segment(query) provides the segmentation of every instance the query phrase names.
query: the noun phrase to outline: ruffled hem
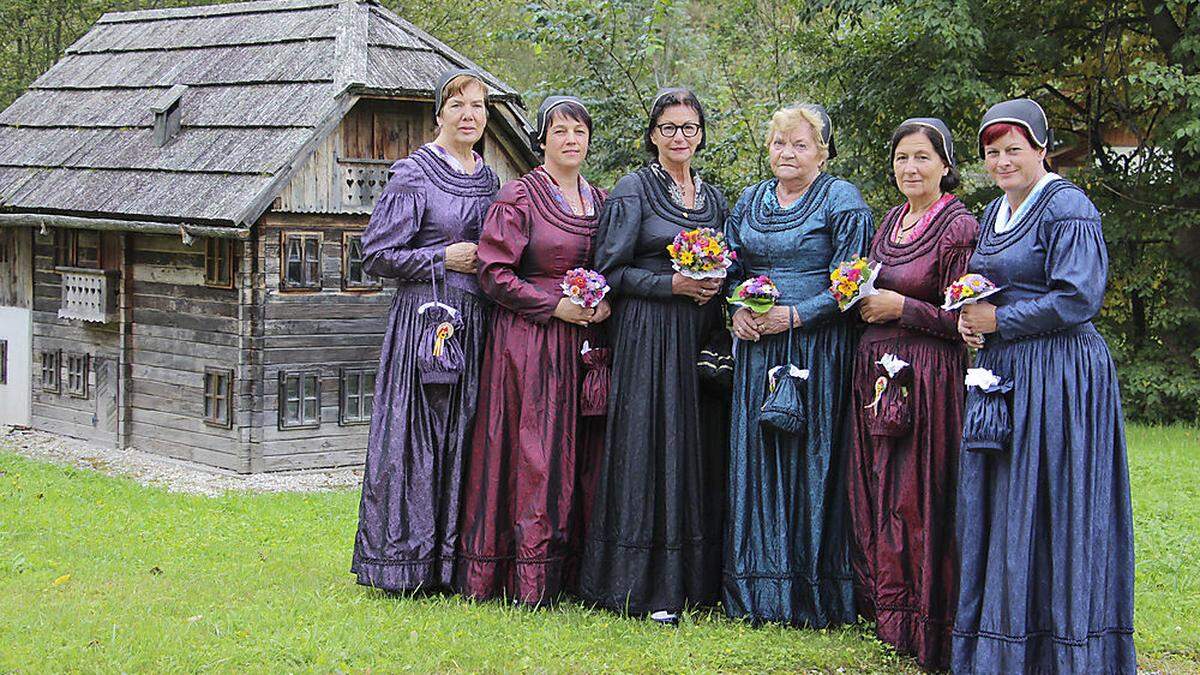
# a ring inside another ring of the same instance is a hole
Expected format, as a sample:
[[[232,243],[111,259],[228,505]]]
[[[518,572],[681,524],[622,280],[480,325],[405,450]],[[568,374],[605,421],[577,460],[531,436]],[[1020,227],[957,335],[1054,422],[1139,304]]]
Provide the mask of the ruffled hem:
[[[463,596],[477,600],[487,600],[503,597],[525,605],[542,606],[553,604],[572,586],[577,576],[578,557],[574,555],[526,558],[511,556],[479,556],[464,552],[460,554],[458,590]]]
[[[723,599],[727,615],[731,618],[748,620],[755,624],[776,623],[798,627],[821,628],[855,623],[857,619],[851,575],[820,576],[813,578],[797,574],[744,573],[725,575]]]
[[[455,561],[435,558],[417,559],[369,559],[355,558],[350,571],[356,575],[358,584],[391,592],[411,592],[423,590],[438,590],[450,588],[454,575]]]
[[[641,616],[660,610],[679,612],[687,606],[708,606],[716,604],[719,597],[720,560],[721,542],[702,540],[690,543],[668,544],[664,542],[626,543],[611,540],[591,539],[588,548],[602,560],[584,569],[580,584],[579,594],[582,599],[599,607],[630,616]],[[671,574],[647,574],[653,570],[672,570]]]
[[[954,673],[979,673],[1022,672],[1033,675],[1079,673],[1134,674],[1138,671],[1131,627],[1109,627],[1091,630],[1082,638],[1056,635],[1049,630],[1013,635],[983,631],[953,631],[953,666]]]

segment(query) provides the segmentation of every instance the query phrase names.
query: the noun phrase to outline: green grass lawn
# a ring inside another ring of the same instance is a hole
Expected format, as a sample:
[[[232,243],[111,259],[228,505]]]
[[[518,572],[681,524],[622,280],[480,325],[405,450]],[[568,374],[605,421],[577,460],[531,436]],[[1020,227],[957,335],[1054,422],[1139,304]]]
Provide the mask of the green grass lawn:
[[[790,670],[889,672],[916,670],[913,662],[889,652],[863,627],[826,631],[750,627],[707,612],[688,615],[676,630],[570,605],[535,611],[445,597],[395,598],[357,586],[348,570],[358,502],[357,490],[317,494],[228,494],[218,498],[173,494],[93,472],[32,462],[5,451],[0,439],[0,671],[225,671],[500,670],[745,671]],[[1200,430],[1132,427],[1130,434],[1137,544],[1136,642],[1143,667],[1174,672],[1200,671],[1200,451]]]

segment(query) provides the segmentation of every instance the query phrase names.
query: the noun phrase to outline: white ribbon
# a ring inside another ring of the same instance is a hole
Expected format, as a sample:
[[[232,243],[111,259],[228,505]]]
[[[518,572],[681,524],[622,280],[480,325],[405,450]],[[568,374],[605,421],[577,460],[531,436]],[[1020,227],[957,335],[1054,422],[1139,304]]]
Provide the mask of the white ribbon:
[[[889,378],[893,378],[905,367],[909,366],[909,363],[899,358],[895,355],[890,353],[885,353],[876,364],[882,366],[888,374]]]
[[[973,386],[978,387],[983,390],[996,386],[1000,383],[1000,378],[996,376],[993,372],[985,368],[969,368],[965,378],[965,385],[969,387]]]
[[[810,371],[807,369],[801,369],[794,365],[789,364],[772,367],[768,372],[769,380],[769,389],[772,393],[777,385],[777,380],[778,372],[785,367],[788,368],[788,375],[804,380],[809,379]]]

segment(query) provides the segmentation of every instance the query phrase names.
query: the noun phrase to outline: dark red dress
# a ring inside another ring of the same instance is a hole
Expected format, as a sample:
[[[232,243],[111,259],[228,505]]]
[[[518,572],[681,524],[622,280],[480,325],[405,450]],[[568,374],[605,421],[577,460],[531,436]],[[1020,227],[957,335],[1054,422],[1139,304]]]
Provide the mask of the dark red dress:
[[[852,397],[855,413],[848,473],[848,488],[855,538],[852,557],[859,614],[876,621],[878,638],[913,656],[923,668],[944,669],[949,665],[952,629],[957,596],[957,564],[954,508],[965,389],[966,349],[957,332],[957,314],[941,310],[945,287],[965,273],[980,228],[975,218],[958,199],[953,199],[910,242],[895,244],[892,235],[906,209],[904,204],[893,208],[875,234],[868,258],[882,264],[877,286],[907,296],[900,320],[868,327],[857,349]],[[908,390],[890,385],[879,407],[867,409],[876,397],[876,380],[886,372],[876,363],[888,352],[911,364],[911,381],[902,373],[895,382]],[[871,418],[889,406],[907,406],[911,413],[911,428],[900,432]]]
[[[563,295],[560,284],[567,270],[589,266],[596,217],[571,215],[555,202],[556,189],[547,173],[537,170],[504,185],[487,215],[478,249],[480,287],[499,307],[494,311],[484,352],[478,408],[465,483],[457,587],[464,596],[482,599],[503,595],[528,604],[552,602],[574,578],[583,536],[585,498],[603,443],[603,417],[582,417],[578,398],[585,371],[580,351],[585,340],[597,341],[592,330],[561,321],[551,315]],[[597,190],[595,212],[599,212],[601,196]]]

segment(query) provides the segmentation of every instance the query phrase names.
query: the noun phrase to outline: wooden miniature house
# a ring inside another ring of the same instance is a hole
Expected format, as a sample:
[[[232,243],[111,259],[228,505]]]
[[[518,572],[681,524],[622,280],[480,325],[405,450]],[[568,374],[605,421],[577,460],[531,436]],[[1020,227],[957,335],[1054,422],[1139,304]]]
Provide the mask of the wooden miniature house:
[[[393,290],[364,272],[360,236],[392,163],[434,136],[432,88],[441,71],[473,63],[372,0],[269,0],[258,2],[106,14],[0,116],[0,424],[26,425],[114,447],[130,447],[243,472],[349,465],[363,461],[377,364]],[[510,87],[485,73],[490,89],[488,130],[478,149],[503,180],[524,173],[534,165],[520,98]]]

